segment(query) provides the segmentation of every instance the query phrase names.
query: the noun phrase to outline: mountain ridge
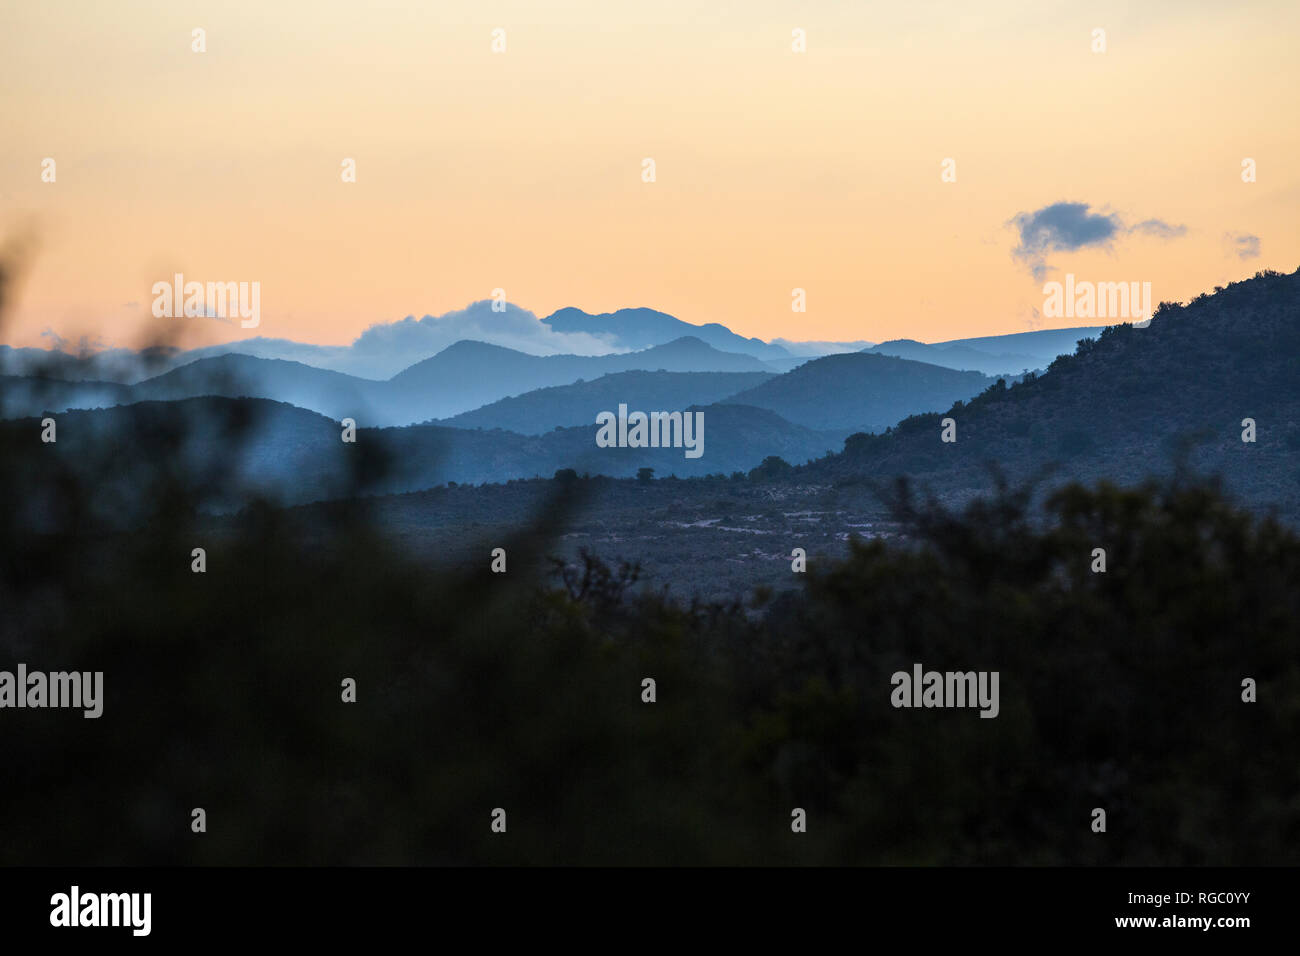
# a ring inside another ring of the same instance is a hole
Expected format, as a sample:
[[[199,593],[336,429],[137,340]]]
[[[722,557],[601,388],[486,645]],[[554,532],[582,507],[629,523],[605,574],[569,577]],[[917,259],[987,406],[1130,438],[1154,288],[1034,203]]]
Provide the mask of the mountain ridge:
[[[1074,479],[1132,483],[1188,469],[1220,475],[1234,491],[1262,507],[1267,502],[1290,514],[1300,514],[1300,270],[1287,275],[1269,271],[1198,296],[1186,304],[1163,303],[1144,329],[1126,323],[1105,328],[1097,339],[1084,339],[1074,354],[1057,357],[1042,375],[1028,375],[1019,383],[996,382],[979,395],[942,411],[909,417],[881,435],[851,435],[841,453],[806,467],[806,478],[850,483],[904,475],[946,493],[989,487],[988,464],[1012,481],[1026,481],[1052,467]],[[955,422],[956,442],[941,442],[941,421],[949,417]],[[1254,423],[1253,441],[1243,441],[1248,421]]]

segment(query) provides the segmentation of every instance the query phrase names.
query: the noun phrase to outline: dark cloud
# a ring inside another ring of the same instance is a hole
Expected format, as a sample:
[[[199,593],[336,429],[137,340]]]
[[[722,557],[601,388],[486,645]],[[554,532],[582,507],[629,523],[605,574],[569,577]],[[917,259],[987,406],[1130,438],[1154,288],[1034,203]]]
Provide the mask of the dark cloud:
[[[1009,222],[1019,230],[1020,242],[1012,254],[1028,266],[1036,279],[1042,279],[1047,272],[1046,255],[1054,251],[1071,251],[1088,246],[1107,246],[1123,227],[1117,216],[1090,212],[1088,203],[1059,202],[1044,207],[1036,211],[1019,213]]]
[[[1158,219],[1148,219],[1130,227],[1126,226],[1120,216],[1114,213],[1092,212],[1090,204],[1077,202],[1057,202],[1032,212],[1022,212],[1013,217],[1008,224],[1018,229],[1020,241],[1013,251],[1013,256],[1026,264],[1036,279],[1041,280],[1050,269],[1045,257],[1051,252],[1076,250],[1087,247],[1107,248],[1120,236],[1135,234],[1165,239],[1176,238],[1186,233],[1186,226],[1170,224]]]
[[[1235,233],[1226,233],[1225,239],[1238,258],[1243,260],[1260,257],[1261,252],[1261,242],[1260,237],[1251,234]]]

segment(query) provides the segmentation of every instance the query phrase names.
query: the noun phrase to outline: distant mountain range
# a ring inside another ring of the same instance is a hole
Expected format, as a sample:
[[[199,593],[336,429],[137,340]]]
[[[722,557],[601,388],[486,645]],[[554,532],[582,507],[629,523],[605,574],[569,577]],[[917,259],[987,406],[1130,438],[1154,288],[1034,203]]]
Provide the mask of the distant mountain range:
[[[718,351],[692,336],[636,352],[594,356],[535,356],[479,342],[460,342],[384,381],[364,379],[299,363],[232,354],[201,359],[133,385],[8,377],[0,417],[18,417],[76,408],[93,408],[147,401],[173,401],[204,396],[261,398],[290,404],[337,419],[351,418],[364,428],[435,422],[461,428],[497,428],[533,435],[594,422],[597,414],[626,402],[632,409],[680,410],[689,406],[726,402],[768,409],[795,425],[828,432],[879,431],[911,414],[947,407],[955,399],[975,396],[992,381],[983,375],[879,355],[853,352],[803,361],[796,369],[779,377],[753,356]]]
[[[718,351],[697,338],[688,336],[635,352],[593,356],[534,356],[478,342],[461,342],[405,370],[387,383],[394,401],[407,401],[409,396],[438,396],[438,406],[446,410],[433,414],[400,416],[412,421],[454,415],[505,397],[544,387],[595,378],[608,373],[635,370],[682,372],[726,371],[731,372],[767,372],[762,362],[752,356]],[[422,409],[433,404],[425,400]]]
[[[543,319],[513,304],[482,301],[440,316],[408,317],[368,327],[351,345],[319,345],[275,338],[255,337],[186,351],[161,347],[144,356],[126,349],[92,351],[77,357],[59,351],[0,347],[0,374],[48,376],[74,380],[94,380],[130,384],[197,360],[231,354],[288,361],[368,379],[386,380],[417,362],[435,356],[459,341],[477,341],[536,356],[568,355],[593,356],[644,350],[691,336],[721,351],[774,361],[858,349],[870,343],[794,342],[771,343],[738,335],[718,323],[694,325],[653,309],[625,309],[596,316],[575,308],[562,309]]]
[[[201,396],[253,397],[288,403],[338,419],[350,417],[363,426],[404,425],[451,417],[522,392],[630,370],[662,370],[666,372],[741,372],[769,374],[762,362],[752,356],[721,352],[692,337],[687,337],[636,352],[589,356],[564,355],[536,356],[480,342],[460,342],[408,368],[387,381],[373,381],[295,362],[230,354],[201,359],[133,385],[102,382],[67,382],[57,379],[7,378],[0,416],[15,417],[74,408],[90,408],[149,400],[176,400]]]
[[[764,409],[722,403],[683,410],[704,412],[704,456],[687,459],[682,448],[598,448],[595,424],[553,430],[537,437],[499,430],[464,429],[433,425],[357,430],[355,443],[342,442],[339,422],[291,405],[263,400],[208,397],[161,402],[149,401],[103,409],[64,412],[58,416],[58,439],[49,452],[87,481],[112,473],[114,486],[103,490],[104,520],[128,522],[145,509],[152,481],[162,474],[189,487],[208,489],[204,506],[216,511],[237,509],[259,497],[284,505],[337,498],[358,489],[351,481],[359,472],[379,476],[359,489],[368,494],[404,493],[447,483],[505,482],[515,478],[550,477],[561,468],[616,477],[634,476],[641,467],[653,467],[657,476],[687,477],[750,470],[771,454],[796,463],[827,455],[843,444],[846,432],[823,432],[797,426]],[[31,418],[0,421],[0,444],[29,440],[40,432],[40,422]],[[215,486],[211,477],[218,467],[232,470]],[[39,518],[39,506],[28,509]]]
[[[961,339],[928,344],[908,339],[891,340],[863,350],[872,353],[916,360],[953,369],[972,370],[995,376],[1012,375],[1045,368],[1059,355],[1073,353],[1079,340],[1098,337],[1104,327],[1079,327],[1067,329],[1046,330],[987,337]]]
[[[0,417],[14,419],[0,428],[15,441],[46,411],[59,412],[59,442],[51,454],[144,455],[143,461],[177,461],[199,469],[223,453],[222,417],[253,418],[257,426],[244,468],[252,486],[291,485],[287,501],[315,500],[343,492],[356,455],[339,440],[340,419],[355,418],[366,453],[387,453],[397,467],[374,492],[413,491],[446,481],[481,483],[552,474],[561,468],[622,477],[644,467],[681,477],[749,470],[773,455],[797,466],[793,480],[843,488],[908,474],[947,494],[987,486],[985,463],[993,463],[1014,481],[1056,463],[1067,477],[1134,481],[1175,467],[1181,453],[1196,468],[1219,473],[1252,502],[1300,513],[1300,276],[1265,273],[1179,306],[1163,306],[1147,328],[1074,329],[905,347],[915,354],[1042,355],[1081,335],[1078,351],[1052,359],[1043,373],[1001,377],[883,354],[880,348],[809,359],[777,376],[755,355],[722,351],[691,335],[638,351],[592,356],[537,356],[481,342],[461,341],[385,380],[372,380],[293,362],[238,355],[207,357],[134,384],[12,376],[0,377]],[[687,460],[680,449],[597,448],[594,417],[623,403],[643,411],[705,410],[705,455]],[[956,421],[957,442],[940,442],[940,418]],[[84,371],[83,361],[64,356],[55,372]],[[1248,418],[1257,432],[1254,443],[1240,440]],[[124,465],[120,485],[131,487],[130,469]],[[999,343],[1018,338],[1014,352]]]
[[[642,349],[687,335],[695,337],[721,351],[740,353],[763,359],[788,359],[793,353],[780,345],[767,343],[760,339],[742,337],[721,324],[692,325],[665,313],[646,308],[621,309],[615,312],[592,315],[580,309],[569,307],[557,311],[540,321],[559,333],[583,333],[603,339],[618,349]]]
[[[594,380],[543,388],[498,401],[444,420],[442,424],[463,428],[502,429],[530,435],[541,434],[559,427],[592,424],[600,411],[617,410],[619,403],[626,403],[630,409],[676,409],[718,402],[777,376],[766,372],[690,372],[628,371],[607,374]]]
[[[256,337],[185,351],[167,346],[140,352],[117,348],[76,355],[54,350],[0,346],[0,374],[133,384],[198,360],[234,354],[296,363],[381,382],[461,341],[475,341],[534,356],[566,355],[588,357],[649,349],[690,336],[721,352],[749,356],[764,363],[762,369],[779,373],[791,370],[811,358],[866,350],[952,368],[977,370],[990,374],[1013,374],[1047,365],[1056,355],[1071,352],[1077,339],[1097,335],[1099,328],[1044,331],[927,344],[901,339],[875,346],[865,341],[801,341],[746,338],[717,323],[694,325],[657,310],[641,308],[594,315],[576,308],[561,309],[543,319],[508,302],[500,312],[485,300],[440,316],[410,317],[369,327],[350,345],[319,345],[272,338]]]
[[[949,407],[955,400],[973,397],[994,381],[978,372],[958,371],[920,362],[867,353],[848,353],[809,360],[787,373],[735,394],[729,401],[770,409],[791,422],[818,429],[882,430],[915,413]]]

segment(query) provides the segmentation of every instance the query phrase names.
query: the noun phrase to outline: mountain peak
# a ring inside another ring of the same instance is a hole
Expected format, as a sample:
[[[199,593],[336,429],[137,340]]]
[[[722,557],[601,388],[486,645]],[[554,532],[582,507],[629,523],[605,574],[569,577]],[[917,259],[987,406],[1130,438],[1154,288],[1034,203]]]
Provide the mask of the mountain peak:
[[[449,345],[434,356],[481,355],[491,355],[503,353],[517,352],[517,350],[475,339],[461,339]]]
[[[657,350],[676,350],[719,351],[699,337],[692,335],[685,335],[651,348]]]
[[[565,307],[540,320],[556,332],[583,333],[597,337],[609,343],[613,348],[633,351],[668,344],[683,337],[692,337],[719,351],[744,354],[759,359],[790,358],[790,352],[781,346],[739,335],[720,323],[712,322],[701,325],[686,322],[667,313],[645,307],[621,309],[615,312],[594,315],[575,307]]]

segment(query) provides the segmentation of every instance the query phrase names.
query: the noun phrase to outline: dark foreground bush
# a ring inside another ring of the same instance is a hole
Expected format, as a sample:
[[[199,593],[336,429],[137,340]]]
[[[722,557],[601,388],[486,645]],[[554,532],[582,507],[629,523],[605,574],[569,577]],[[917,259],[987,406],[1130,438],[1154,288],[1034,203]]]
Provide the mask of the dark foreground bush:
[[[863,543],[840,565],[810,569],[807,584],[758,614],[738,604],[682,606],[632,585],[633,572],[592,559],[547,579],[547,544],[576,485],[561,481],[547,519],[510,542],[484,542],[479,566],[435,576],[370,527],[359,501],[326,513],[253,508],[231,521],[204,519],[162,466],[147,490],[153,513],[133,531],[107,529],[93,518],[97,488],[76,483],[35,435],[5,429],[0,478],[0,669],[104,671],[103,716],[51,709],[0,709],[4,863],[1048,863],[1219,864],[1300,862],[1300,684],[1297,679],[1300,545],[1291,531],[1240,513],[1206,484],[1066,490],[1032,521],[1026,497],[1008,491],[959,515],[899,501],[913,535],[902,544]],[[893,708],[892,673],[925,670],[999,672],[999,711]],[[506,547],[508,572],[491,573],[489,551]],[[206,810],[207,832],[191,832],[191,810]],[[493,809],[506,810],[507,833],[490,831]],[[807,833],[791,832],[793,809],[807,811]],[[1092,832],[1093,809],[1106,810],[1107,832]],[[1258,702],[1242,702],[1245,678],[1257,682]],[[1106,549],[1106,573],[1093,573],[1094,548]],[[343,679],[356,680],[356,703],[342,701]],[[206,572],[191,571],[196,547],[206,549]],[[656,702],[643,703],[643,679],[655,680]]]

